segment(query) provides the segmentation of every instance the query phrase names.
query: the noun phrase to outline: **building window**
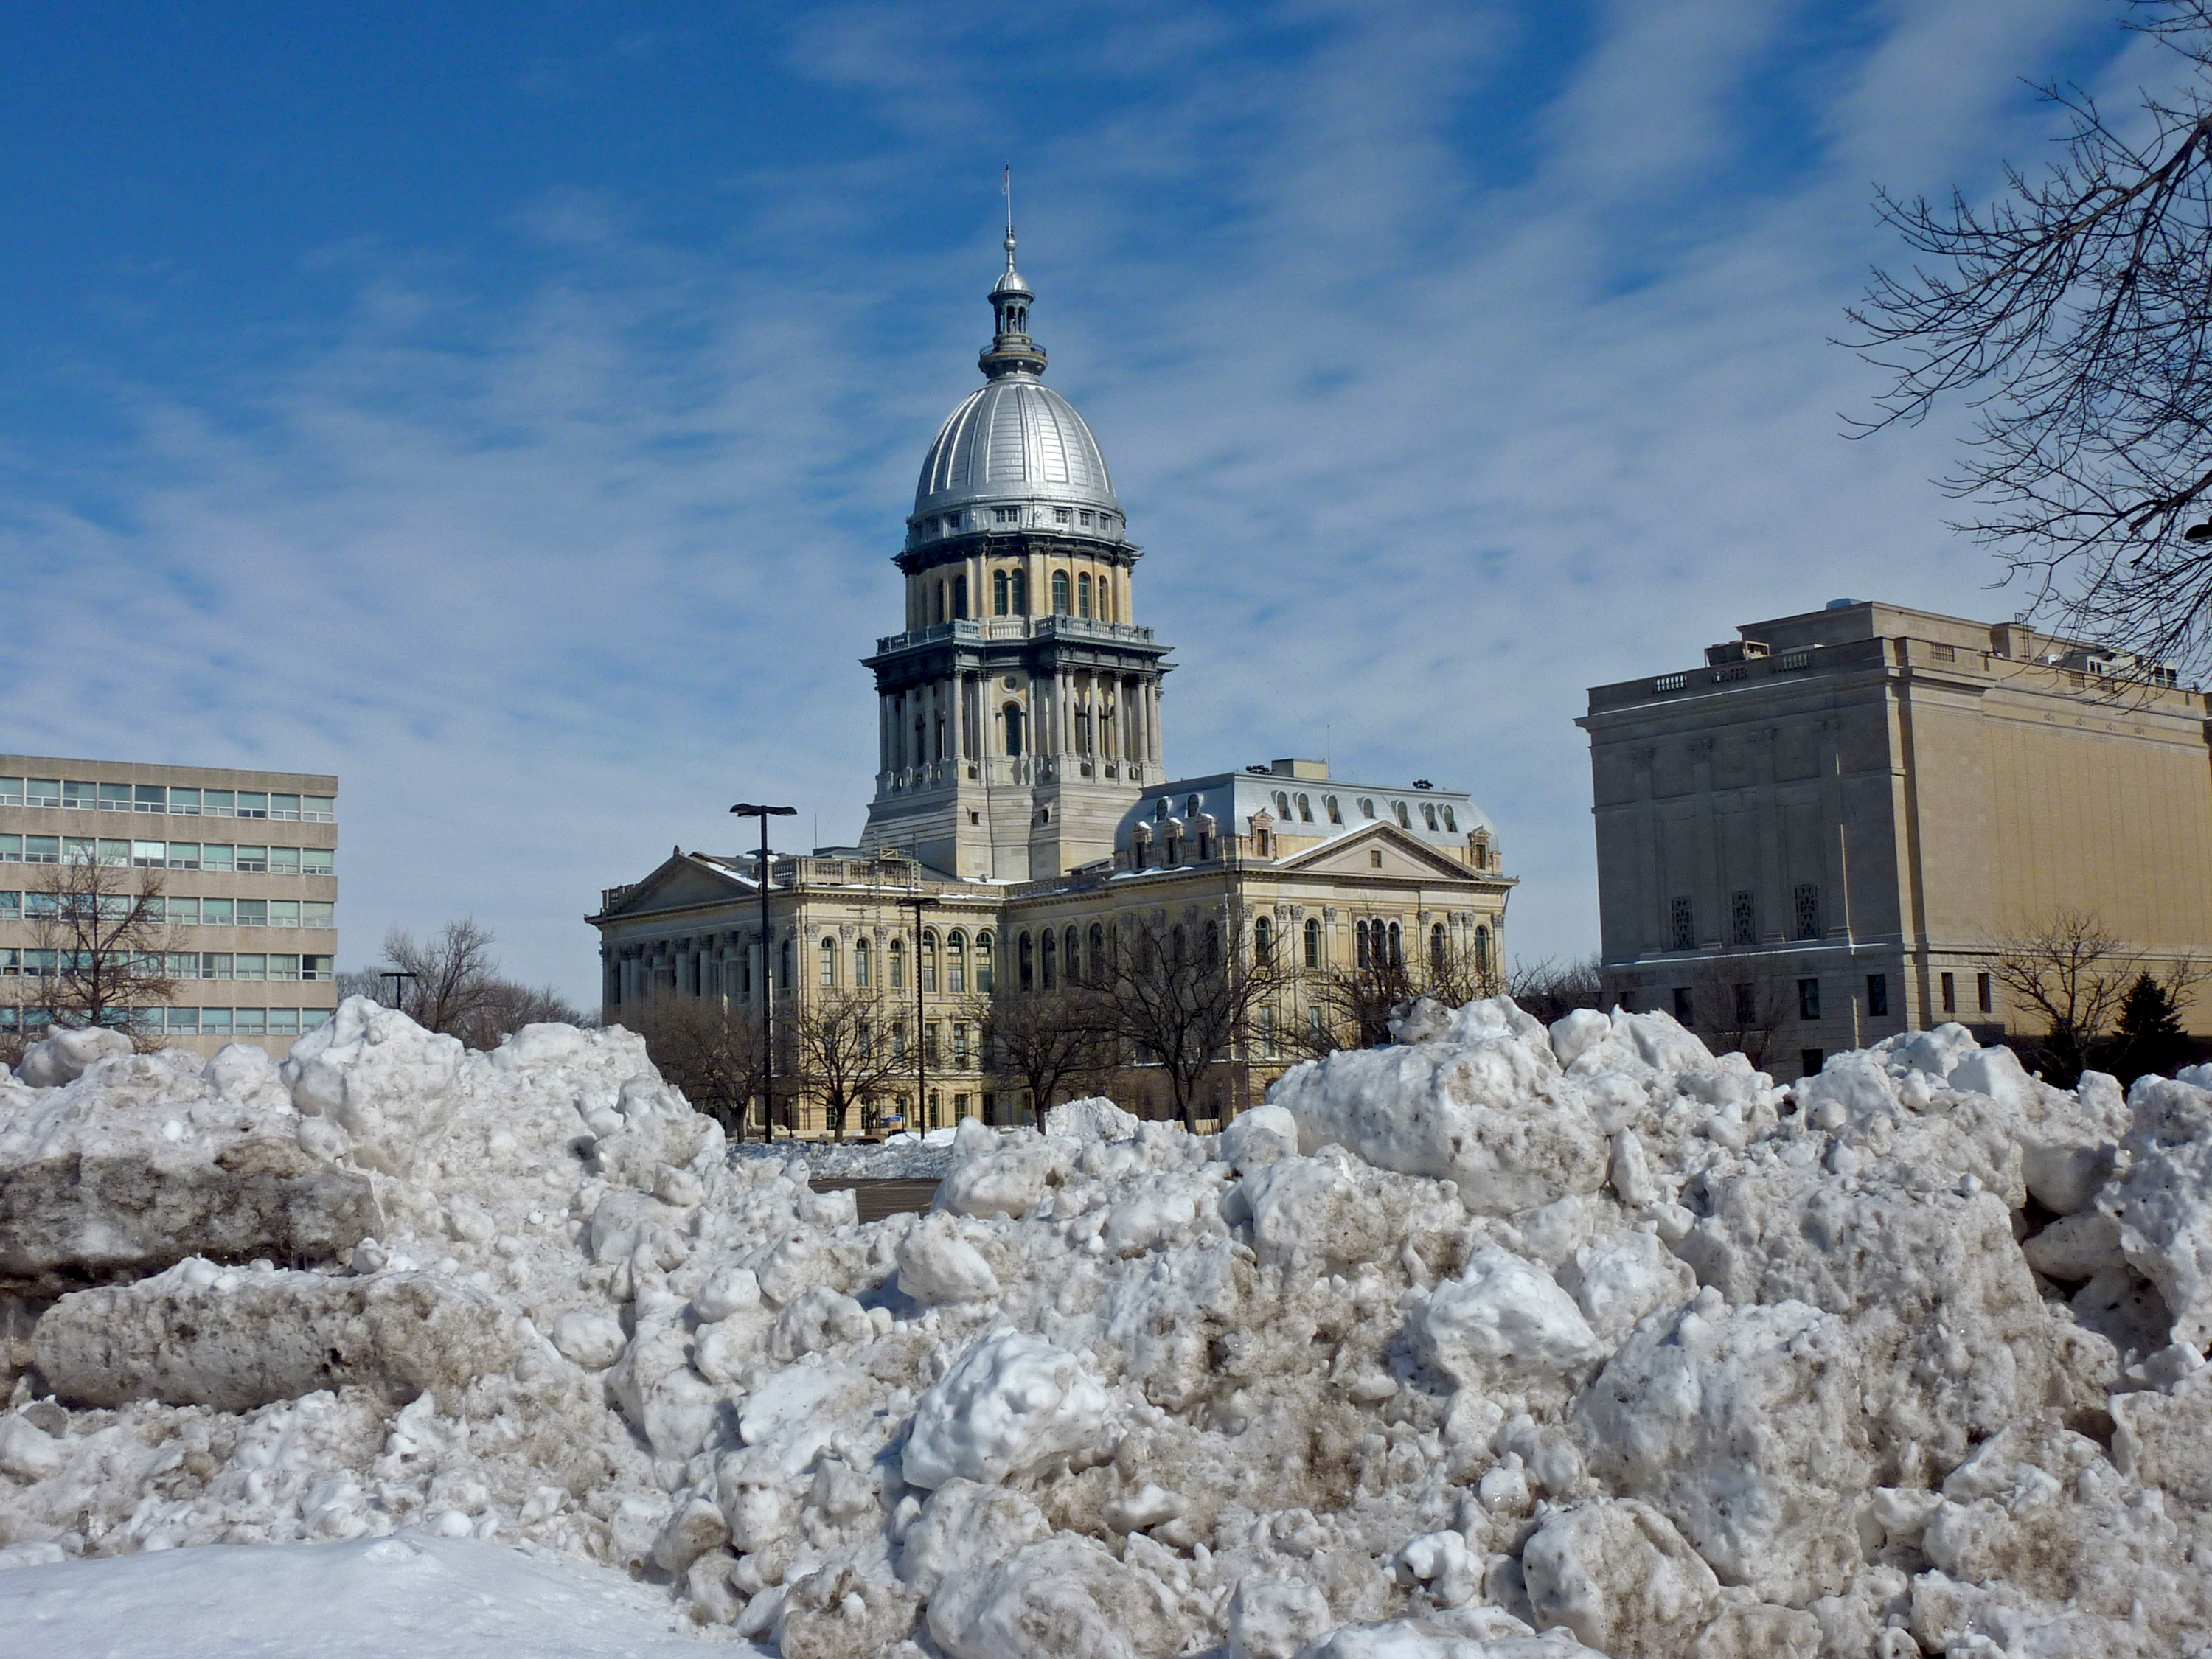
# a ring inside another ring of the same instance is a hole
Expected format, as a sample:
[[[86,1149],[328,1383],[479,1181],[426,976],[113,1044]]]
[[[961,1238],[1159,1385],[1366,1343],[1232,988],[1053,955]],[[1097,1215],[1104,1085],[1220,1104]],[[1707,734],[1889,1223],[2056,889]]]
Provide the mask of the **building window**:
[[[1077,590],[1078,597],[1078,615],[1088,620],[1092,615],[1091,592],[1091,580],[1088,573],[1079,575]]]
[[[1369,856],[1370,868],[1382,868],[1383,862],[1382,854],[1380,849],[1370,849]]]
[[[1456,834],[1456,824],[1454,809],[1450,805],[1447,805],[1441,808],[1445,831]]]
[[[1055,936],[1050,929],[1043,930],[1040,942],[1041,970],[1040,978],[1042,988],[1048,992],[1055,988],[1056,949]]]
[[[889,943],[887,952],[889,988],[895,990],[903,989],[905,981],[903,944],[902,940],[895,939]]]
[[[1821,934],[1819,889],[1817,884],[1803,883],[1796,885],[1794,895],[1795,924],[1795,937],[1802,939],[1818,939]]]
[[[1694,1027],[1695,1022],[1692,993],[1689,988],[1675,987],[1672,993],[1674,1017],[1677,1023],[1686,1028]]]
[[[969,1060],[969,1027],[965,1023],[955,1022],[952,1026],[953,1060],[956,1065],[964,1068]],[[965,1097],[957,1097],[956,1103],[964,1112]]]
[[[993,990],[994,978],[994,935],[987,931],[977,934],[975,944],[975,987],[979,993],[988,994]]]
[[[779,988],[788,992],[793,988],[794,962],[793,941],[787,937],[781,944],[779,960]]]
[[[1476,967],[1486,985],[1491,974],[1491,935],[1487,927],[1478,927],[1475,931]]]
[[[1977,973],[1976,979],[1977,1000],[1978,1012],[1986,1014],[1993,1012],[1992,979],[1990,973]]]
[[[1399,922],[1392,921],[1388,925],[1387,933],[1388,961],[1390,967],[1398,968],[1403,966],[1401,932]]]
[[[1340,825],[1343,823],[1340,802],[1337,797],[1331,795],[1324,797],[1323,805],[1328,820],[1332,825]]]
[[[1017,568],[1011,571],[1009,578],[1012,605],[1013,612],[1018,615],[1027,615],[1028,611],[1025,571]]]
[[[1371,798],[1360,798],[1358,804],[1364,819],[1373,820],[1377,817],[1374,803]]]
[[[1304,923],[1304,932],[1305,967],[1316,969],[1321,968],[1322,958],[1322,939],[1321,925],[1318,920],[1310,919]]]
[[[1053,614],[1063,616],[1070,613],[1070,586],[1067,572],[1056,570],[1051,576],[1051,596]]]
[[[1755,1021],[1753,985],[1749,982],[1738,982],[1733,986],[1734,1020],[1739,1030],[1747,1030]]]
[[[1107,971],[1106,936],[1103,924],[1093,921],[1089,930],[1088,941],[1090,980],[1095,985],[1103,985]]]
[[[1259,1011],[1260,1044],[1263,1056],[1273,1059],[1277,1054],[1277,1037],[1276,1034],[1277,1012],[1272,1005],[1263,1005]]]
[[[1004,706],[1003,714],[1006,752],[1011,757],[1019,758],[1023,753],[1023,715],[1018,704],[1009,702]]]
[[[1255,920],[1254,929],[1254,940],[1255,960],[1260,965],[1267,965],[1273,962],[1273,926],[1268,918],[1262,916]]]
[[[1009,615],[1009,584],[1007,573],[1002,569],[994,573],[993,580],[993,600],[994,614],[1000,617]]]
[[[1401,801],[1393,803],[1393,809],[1397,822],[1401,829],[1410,830],[1411,826],[1409,812],[1406,803]]]
[[[1675,896],[1669,902],[1670,949],[1679,951],[1694,949],[1696,943],[1693,903],[1690,896]]]
[[[1056,507],[1053,509],[1054,523],[1061,525],[1065,525],[1070,522],[1071,510],[1065,507]]]
[[[1866,980],[1868,1012],[1870,1017],[1886,1017],[1888,1012],[1888,1001],[1886,974],[1870,974]]]
[[[1063,962],[1066,981],[1071,985],[1079,983],[1082,980],[1079,930],[1074,924],[1068,924],[1063,936],[1064,956]]]
[[[1940,990],[1942,1011],[1946,1013],[1956,1012],[1955,975],[1948,971],[1940,974]]]
[[[1302,792],[1297,798],[1297,816],[1300,821],[1305,823],[1311,823],[1313,819],[1310,797]]]
[[[1754,945],[1757,942],[1756,908],[1754,895],[1752,890],[1736,890],[1731,896],[1730,916],[1731,925],[1731,944],[1741,946]]]
[[[920,945],[921,955],[920,963],[921,988],[924,994],[935,994],[938,990],[938,937],[933,930],[922,933]]]
[[[1018,975],[1019,989],[1026,994],[1035,989],[1035,962],[1033,937],[1025,932],[1019,935],[1018,944]]]
[[[956,929],[949,934],[947,940],[947,990],[951,994],[964,994],[967,988],[967,946],[965,934]]]
[[[1800,1057],[1801,1076],[1810,1077],[1819,1073],[1824,1064],[1824,1050],[1818,1048],[1801,1049]]]
[[[1365,969],[1371,965],[1370,943],[1368,923],[1363,920],[1355,923],[1355,958],[1358,968]]]
[[[866,989],[872,986],[872,947],[868,939],[864,936],[856,940],[855,951],[854,984],[857,988]]]
[[[968,600],[967,577],[963,574],[954,577],[952,584],[951,620],[963,620],[968,618]]]
[[[1443,922],[1432,924],[1430,933],[1430,955],[1431,968],[1440,971],[1445,967],[1449,953],[1446,930]]]
[[[1011,525],[1019,523],[1019,511],[1018,507],[1000,507],[994,509],[994,521],[1001,525]]]
[[[1426,828],[1432,833],[1436,832],[1440,829],[1436,808],[1432,804],[1424,803],[1421,809]]]
[[[1276,791],[1273,797],[1279,819],[1288,823],[1291,819],[1292,811],[1288,795],[1285,792]]]
[[[1820,982],[1817,978],[1800,978],[1797,982],[1799,1016],[1803,1020],[1818,1020],[1820,1017]]]
[[[819,986],[824,988],[835,988],[836,981],[836,945],[834,939],[824,937],[819,945]]]

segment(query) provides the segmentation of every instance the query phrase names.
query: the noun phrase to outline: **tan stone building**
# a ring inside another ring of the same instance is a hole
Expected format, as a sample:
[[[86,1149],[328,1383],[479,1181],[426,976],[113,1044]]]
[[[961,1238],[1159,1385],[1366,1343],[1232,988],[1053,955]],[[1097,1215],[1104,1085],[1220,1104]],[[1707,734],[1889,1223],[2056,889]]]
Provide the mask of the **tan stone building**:
[[[1696,666],[1590,690],[1583,726],[1591,745],[1604,974],[1630,1005],[1686,1014],[1708,1027],[1734,1023],[1745,994],[1784,1006],[1767,1058],[1771,1070],[1790,1077],[1832,1051],[1953,1019],[1995,1031],[2038,1028],[2006,1001],[1992,971],[1999,941],[2045,927],[2062,908],[2090,914],[2155,964],[2212,951],[2212,752],[2208,752],[2206,698],[2163,671],[2136,676],[2098,650],[2013,623],[1993,625],[1877,603],[1839,601],[1820,611],[1747,624]]]
[[[167,1004],[132,1010],[133,1029],[165,1044],[210,1053],[234,1038],[261,1044],[281,1057],[295,1036],[326,1021],[335,1006],[337,777],[326,775],[0,755],[0,1037],[43,1033],[49,1018],[46,1003],[61,942],[50,916],[52,876],[67,864],[109,866],[127,890],[159,871],[167,937],[163,970],[176,988]]]
[[[1161,695],[1168,651],[1137,618],[1134,546],[1096,440],[1071,404],[1040,383],[1046,356],[1025,331],[1031,293],[1014,269],[1010,234],[1007,270],[991,295],[998,331],[980,360],[988,382],[957,407],[927,453],[898,564],[907,577],[903,631],[879,638],[871,657],[880,714],[876,793],[860,845],[770,860],[769,936],[763,948],[757,856],[678,851],[643,879],[605,890],[599,911],[605,1018],[635,1023],[654,998],[775,1000],[779,1018],[827,992],[881,995],[910,1021],[919,988],[927,1100],[896,1088],[883,1105],[926,1126],[973,1114],[1004,1123],[1036,1107],[986,1062],[981,1003],[993,994],[1051,991],[1124,920],[1187,928],[1294,964],[1298,978],[1261,1017],[1248,1048],[1224,1060],[1215,1111],[1246,1102],[1291,1061],[1291,1025],[1312,1020],[1321,977],[1365,958],[1434,952],[1488,968],[1504,962],[1503,919],[1510,890],[1494,828],[1464,792],[1334,779],[1322,763],[1290,759],[1201,777],[1169,777]],[[1138,1067],[1124,1089],[1132,1107],[1163,1111],[1167,1096]]]

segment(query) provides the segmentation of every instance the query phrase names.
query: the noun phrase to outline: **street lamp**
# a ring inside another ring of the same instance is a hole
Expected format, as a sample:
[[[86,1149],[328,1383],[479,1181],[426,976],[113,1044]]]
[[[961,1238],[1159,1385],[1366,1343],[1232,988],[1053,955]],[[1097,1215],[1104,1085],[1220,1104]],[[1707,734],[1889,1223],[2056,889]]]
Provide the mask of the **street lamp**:
[[[418,981],[420,976],[412,970],[396,969],[380,971],[378,976],[380,981],[392,981],[392,1006],[397,1010],[404,1012],[403,981]]]
[[[914,970],[917,1018],[915,1048],[917,1075],[916,1117],[926,1131],[935,1127],[928,1115],[927,1104],[926,1014],[923,1000],[925,947],[923,934],[922,913],[929,900],[919,895],[900,902],[902,908],[912,908],[915,917],[915,946]]]
[[[761,836],[758,871],[761,915],[762,1086],[764,1141],[772,1141],[773,1079],[772,1000],[770,993],[771,958],[769,945],[769,910],[770,859],[768,820],[772,817],[796,816],[796,807],[739,802],[729,809],[733,815],[760,819]],[[743,1139],[742,1119],[738,1129]]]

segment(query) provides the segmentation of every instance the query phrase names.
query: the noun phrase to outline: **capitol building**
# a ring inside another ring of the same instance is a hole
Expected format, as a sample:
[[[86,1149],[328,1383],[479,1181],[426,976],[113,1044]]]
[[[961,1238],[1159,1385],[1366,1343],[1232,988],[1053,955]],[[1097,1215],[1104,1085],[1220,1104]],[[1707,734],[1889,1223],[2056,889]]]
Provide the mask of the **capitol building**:
[[[1137,546],[1098,442],[1073,404],[1043,381],[1048,356],[1029,331],[1034,295],[1017,269],[1010,227],[1005,270],[990,293],[995,332],[978,361],[985,380],[953,410],[927,450],[896,562],[904,577],[903,617],[863,660],[875,678],[878,743],[873,799],[859,842],[797,856],[678,850],[642,878],[607,890],[590,921],[600,937],[604,1018],[648,1028],[654,1007],[691,1003],[757,1009],[766,995],[783,1028],[823,999],[882,998],[892,1042],[920,1024],[926,1075],[883,1084],[870,1103],[881,1119],[932,1127],[965,1115],[1012,1123],[1041,1109],[985,1041],[994,1004],[1054,993],[1093,974],[1117,928],[1172,928],[1235,961],[1279,963],[1266,1000],[1222,1054],[1206,1090],[1206,1116],[1225,1119],[1329,1032],[1325,981],[1371,962],[1449,960],[1496,975],[1510,890],[1495,829],[1464,792],[1334,777],[1324,762],[1289,758],[1177,778],[1165,761],[1170,648],[1139,619]],[[1163,1115],[1167,1097],[1135,1054],[1114,1092],[1140,1115]],[[803,1130],[823,1127],[804,1091],[777,1114]]]

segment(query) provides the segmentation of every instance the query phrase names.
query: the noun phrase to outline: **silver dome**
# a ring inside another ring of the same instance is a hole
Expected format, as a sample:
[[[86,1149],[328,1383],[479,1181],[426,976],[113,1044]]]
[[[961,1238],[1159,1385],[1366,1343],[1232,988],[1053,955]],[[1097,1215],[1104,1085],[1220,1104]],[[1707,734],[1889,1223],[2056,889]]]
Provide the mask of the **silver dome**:
[[[1102,453],[1087,423],[1065,398],[1027,373],[1012,373],[991,380],[969,395],[949,416],[925,456],[913,508],[915,519],[968,507],[1032,504],[1090,508],[1111,515],[1113,523],[1096,532],[1119,540],[1121,511]]]

